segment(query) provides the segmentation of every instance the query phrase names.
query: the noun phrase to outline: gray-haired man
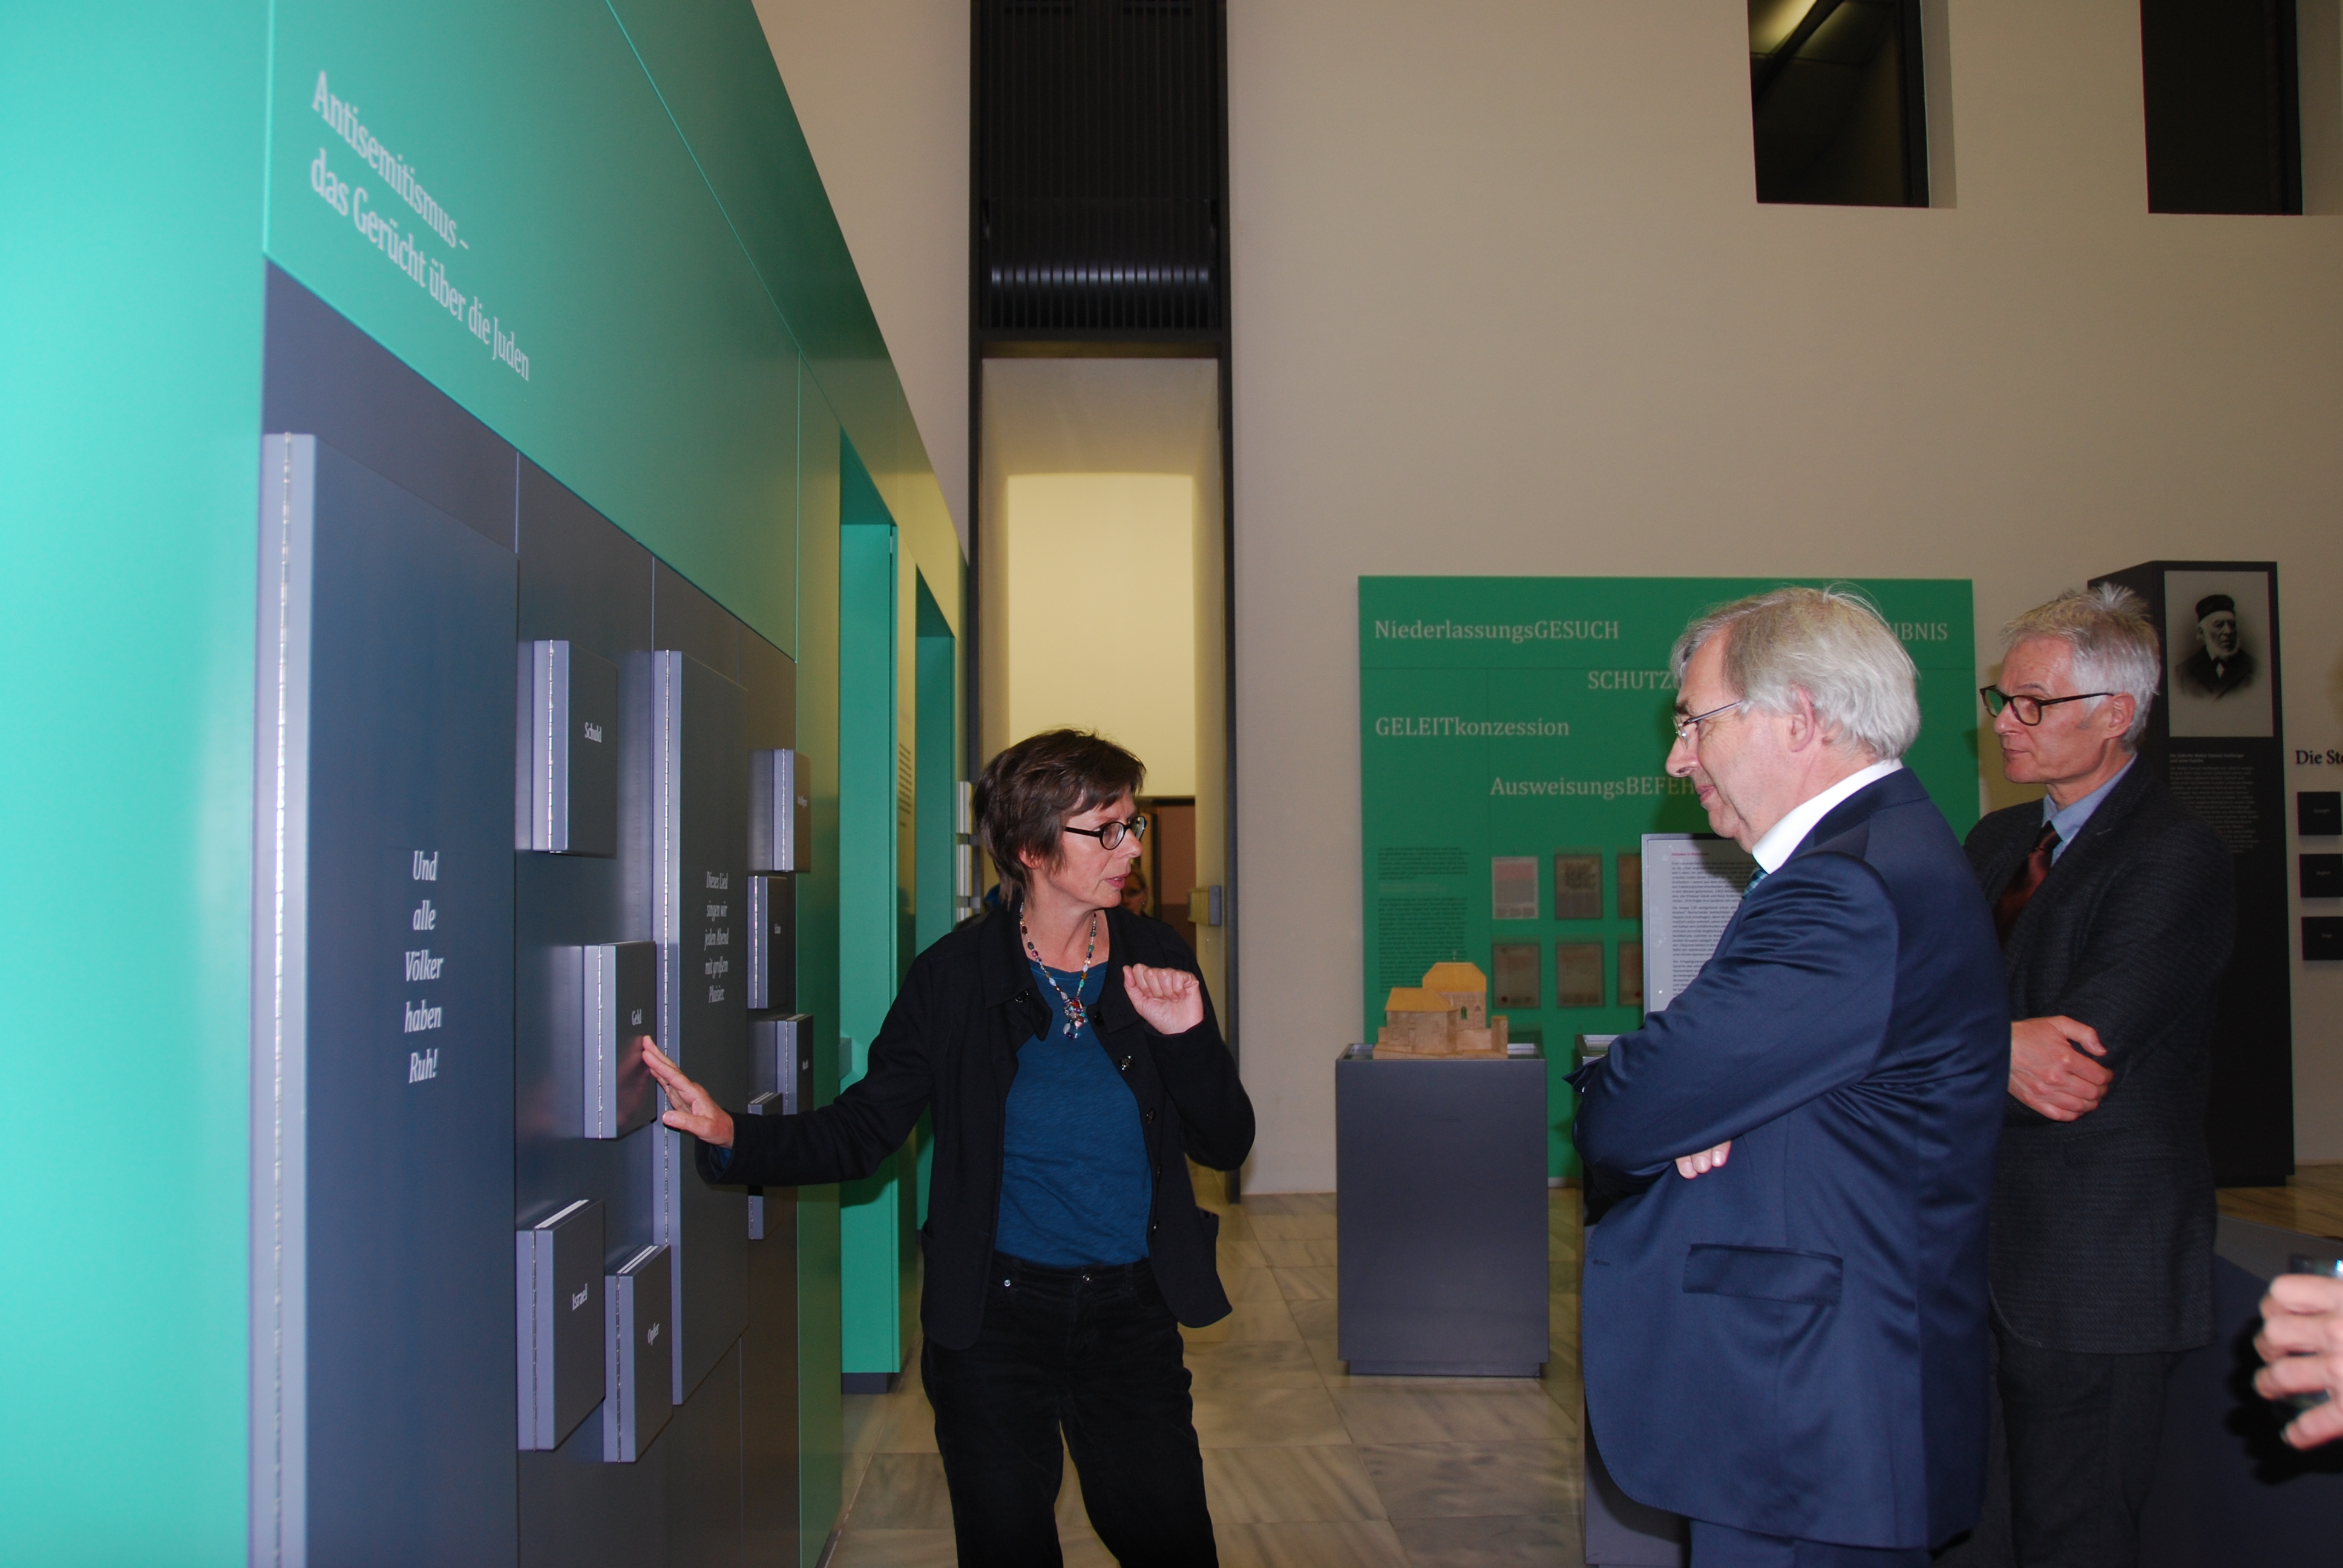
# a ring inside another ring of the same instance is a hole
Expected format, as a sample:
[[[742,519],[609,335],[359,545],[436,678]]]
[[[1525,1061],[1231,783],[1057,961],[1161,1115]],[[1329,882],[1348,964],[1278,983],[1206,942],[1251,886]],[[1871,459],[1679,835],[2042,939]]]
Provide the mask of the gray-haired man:
[[[2135,755],[2162,669],[2157,632],[2136,595],[2112,587],[2067,592],[2009,623],[2000,681],[1983,691],[2009,781],[2045,786],[2046,799],[1986,816],[1965,846],[2001,936],[2013,1018],[2011,1070],[1994,1189],[1991,1265],[1999,1412],[1985,1518],[1963,1563],[2131,1564],[2157,1445],[2166,1378],[2177,1353],[2210,1339],[2213,1191],[2203,1135],[2213,994],[2232,945],[2233,900],[2227,851]]]
[[[1691,1519],[1693,1562],[1713,1568],[1925,1568],[1929,1549],[1975,1521],[1986,1450],[1986,1225],[2008,1033],[1991,925],[1951,829],[1900,758],[1920,729],[1913,664],[1871,608],[1845,594],[1786,588],[1719,608],[1693,624],[1676,646],[1677,739],[1667,765],[1764,869],[1695,981],[1584,1073],[1576,1138],[1595,1195],[1616,1201],[1588,1233],[1583,1312],[1588,1419],[1610,1473],[1630,1498]]]

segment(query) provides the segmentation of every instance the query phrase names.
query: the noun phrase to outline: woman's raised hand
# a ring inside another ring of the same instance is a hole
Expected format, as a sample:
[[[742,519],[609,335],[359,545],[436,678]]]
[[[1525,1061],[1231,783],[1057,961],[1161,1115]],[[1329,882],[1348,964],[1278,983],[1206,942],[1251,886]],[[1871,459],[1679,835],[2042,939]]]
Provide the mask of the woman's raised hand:
[[[1133,963],[1126,965],[1122,972],[1126,992],[1138,1014],[1158,1033],[1168,1036],[1182,1034],[1201,1024],[1204,1015],[1202,985],[1195,975],[1182,970],[1148,967]]]
[[[690,1133],[713,1147],[730,1148],[734,1136],[732,1120],[703,1088],[690,1080],[648,1038],[642,1044],[644,1061],[666,1092],[671,1108],[660,1116],[665,1126]]]

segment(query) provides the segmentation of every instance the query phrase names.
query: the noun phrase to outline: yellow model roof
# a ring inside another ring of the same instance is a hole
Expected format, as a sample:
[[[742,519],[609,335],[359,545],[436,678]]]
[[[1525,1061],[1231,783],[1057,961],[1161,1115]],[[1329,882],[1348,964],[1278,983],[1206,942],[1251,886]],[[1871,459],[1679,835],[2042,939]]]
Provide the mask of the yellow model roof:
[[[1445,1012],[1453,1010],[1444,998],[1425,988],[1393,988],[1386,1003],[1386,1012]]]
[[[1476,992],[1485,990],[1487,984],[1486,976],[1474,964],[1460,961],[1447,961],[1434,964],[1423,976],[1422,989],[1437,992]]]

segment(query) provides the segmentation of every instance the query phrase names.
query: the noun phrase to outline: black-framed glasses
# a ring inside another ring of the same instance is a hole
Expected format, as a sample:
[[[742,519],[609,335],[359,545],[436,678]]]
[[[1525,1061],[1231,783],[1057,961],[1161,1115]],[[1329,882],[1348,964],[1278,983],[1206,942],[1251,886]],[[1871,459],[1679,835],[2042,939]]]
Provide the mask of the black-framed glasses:
[[[1698,715],[1675,717],[1672,724],[1678,742],[1685,744],[1696,744],[1700,725],[1711,719],[1745,707],[1747,699],[1742,699],[1730,702]]]
[[[2044,710],[2061,704],[2117,695],[2110,692],[2098,692],[2048,699],[2006,693],[1996,686],[1980,688],[1980,694],[1991,716],[1997,718],[2006,709],[2013,711],[2020,723],[2029,728],[2041,724]]]
[[[1118,848],[1127,835],[1135,840],[1143,841],[1150,821],[1144,814],[1137,814],[1126,820],[1111,820],[1097,827],[1089,829],[1065,826],[1062,831],[1092,837],[1098,839],[1103,849],[1111,850]]]

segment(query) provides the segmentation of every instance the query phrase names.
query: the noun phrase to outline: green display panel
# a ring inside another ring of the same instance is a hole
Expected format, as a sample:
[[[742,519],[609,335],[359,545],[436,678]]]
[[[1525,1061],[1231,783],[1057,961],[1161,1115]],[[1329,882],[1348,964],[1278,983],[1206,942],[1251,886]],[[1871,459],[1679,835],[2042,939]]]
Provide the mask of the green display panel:
[[[948,523],[919,437],[751,6],[725,0],[539,0],[488,7],[425,0],[391,11],[356,0],[288,0],[275,10],[263,247],[266,255],[786,651],[798,652],[789,397],[802,355],[899,515]]]
[[[1513,1036],[1541,1039],[1549,1062],[1550,1176],[1577,1173],[1567,1134],[1575,1099],[1565,1082],[1576,1034],[1624,1032],[1641,1023],[1640,839],[1647,831],[1709,831],[1691,786],[1664,773],[1674,699],[1667,653],[1688,621],[1709,607],[1781,585],[1778,578],[1361,578],[1359,588],[1363,970],[1360,1039],[1373,1040],[1391,988],[1417,985],[1431,963],[1464,959],[1491,977],[1491,1011],[1506,1014]],[[1906,759],[1959,834],[1978,817],[1973,597],[1967,579],[1875,579],[1848,583],[1879,606],[1919,668],[1923,732]]]

